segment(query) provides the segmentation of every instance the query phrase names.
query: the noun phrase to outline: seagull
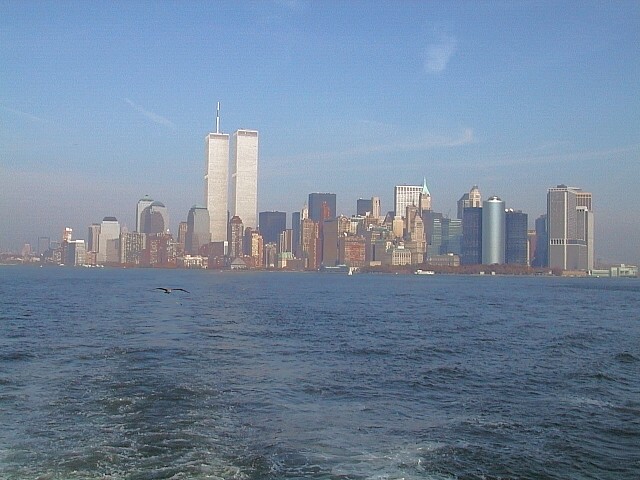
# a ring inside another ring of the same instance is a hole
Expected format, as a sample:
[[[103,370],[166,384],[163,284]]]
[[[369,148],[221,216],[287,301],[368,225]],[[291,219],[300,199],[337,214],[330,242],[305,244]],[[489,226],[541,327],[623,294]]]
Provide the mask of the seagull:
[[[182,291],[187,293],[191,293],[190,292],[182,288],[173,288],[159,287],[154,288],[156,289],[165,291],[163,292],[167,294],[173,293],[171,292],[173,291]]]

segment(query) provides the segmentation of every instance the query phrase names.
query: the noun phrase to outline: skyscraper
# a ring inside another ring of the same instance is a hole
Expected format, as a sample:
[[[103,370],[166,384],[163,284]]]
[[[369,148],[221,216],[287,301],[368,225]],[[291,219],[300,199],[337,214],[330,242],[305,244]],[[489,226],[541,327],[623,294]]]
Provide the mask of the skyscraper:
[[[463,265],[476,265],[482,263],[482,218],[483,212],[481,207],[465,207],[462,220],[462,256],[461,261]]]
[[[188,213],[187,222],[187,229],[185,237],[185,252],[192,255],[198,255],[201,247],[208,244],[210,240],[209,226],[210,227],[209,213],[207,209],[201,206],[193,205]]]
[[[566,270],[589,270],[593,268],[593,214],[591,210],[592,197],[590,193],[584,192],[581,189],[564,185],[558,185],[557,187],[549,188],[547,198],[548,252],[548,266],[552,268],[560,268]]]
[[[357,203],[356,214],[360,216],[364,216],[368,214],[372,214],[373,210],[373,199],[366,199],[358,198]]]
[[[505,233],[505,263],[509,264],[528,265],[528,214],[510,209],[506,212],[505,223],[506,228]]]
[[[219,116],[219,102],[216,119],[216,132],[208,134],[205,138],[205,204],[209,213],[210,223],[209,229],[212,242],[223,242],[227,240],[228,209],[228,185],[229,163],[229,135],[220,133]]]
[[[280,233],[286,230],[286,212],[271,211],[259,212],[259,231],[263,238],[264,243],[278,243],[280,238]]]
[[[142,216],[145,209],[153,203],[153,199],[146,195],[138,201],[136,208],[136,232],[142,232],[143,224]]]
[[[457,203],[457,218],[462,219],[464,213],[464,209],[469,207],[476,208],[481,208],[482,206],[481,195],[478,186],[474,185],[471,189],[469,193],[464,193]]]
[[[239,216],[234,216],[230,219],[229,226],[229,257],[232,259],[243,256],[243,251],[244,229],[243,223]]]
[[[258,166],[258,131],[239,129],[233,134],[230,147],[231,186],[230,191],[230,216],[240,216],[245,227],[257,229],[258,225],[257,218],[257,188]]]
[[[327,219],[336,218],[336,194],[330,193],[310,193],[308,197],[308,218],[320,223]]]
[[[395,216],[399,216],[404,217],[406,214],[406,207],[411,206],[420,207],[420,202],[423,189],[423,185],[399,185],[394,187],[394,210]]]
[[[120,260],[119,249],[120,225],[116,218],[108,216],[104,218],[100,225],[99,246],[97,254],[97,262],[101,264],[108,263],[119,263]]]
[[[142,211],[140,229],[136,231],[141,233],[152,234],[166,233],[167,229],[169,228],[168,219],[168,214],[166,206],[162,203],[158,201],[154,201]]]
[[[548,266],[548,244],[547,221],[547,215],[543,214],[537,218],[535,222],[536,242],[535,255],[531,262],[533,267],[543,267]]]
[[[505,202],[496,196],[492,196],[487,200],[483,202],[482,213],[482,264],[488,265],[493,264],[505,264]]]

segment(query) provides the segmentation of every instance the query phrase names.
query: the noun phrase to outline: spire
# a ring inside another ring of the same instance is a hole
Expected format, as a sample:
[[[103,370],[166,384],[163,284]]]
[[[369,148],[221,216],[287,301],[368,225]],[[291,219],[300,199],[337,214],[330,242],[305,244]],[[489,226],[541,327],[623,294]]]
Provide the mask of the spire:
[[[426,195],[430,195],[430,193],[428,189],[427,184],[426,177],[422,177],[424,178],[423,183],[423,188],[422,193]]]
[[[216,133],[220,133],[220,115],[219,117],[220,111],[220,102],[217,102],[216,117]]]

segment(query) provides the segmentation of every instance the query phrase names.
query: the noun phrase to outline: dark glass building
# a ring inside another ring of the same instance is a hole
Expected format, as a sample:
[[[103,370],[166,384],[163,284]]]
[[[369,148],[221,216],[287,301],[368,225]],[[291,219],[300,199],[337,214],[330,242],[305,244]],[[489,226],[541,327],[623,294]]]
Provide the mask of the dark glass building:
[[[259,212],[259,231],[262,236],[264,244],[271,243],[279,243],[280,233],[286,230],[286,212],[272,211]]]
[[[336,216],[336,194],[330,193],[310,193],[309,196],[308,206],[309,210],[309,218],[317,222],[321,222],[325,220],[335,218]]]
[[[469,207],[464,209],[462,223],[463,236],[462,241],[462,256],[461,261],[463,265],[473,265],[482,263],[482,207]]]
[[[528,215],[519,211],[510,210],[506,212],[506,227],[505,250],[505,263],[509,264],[528,265]]]

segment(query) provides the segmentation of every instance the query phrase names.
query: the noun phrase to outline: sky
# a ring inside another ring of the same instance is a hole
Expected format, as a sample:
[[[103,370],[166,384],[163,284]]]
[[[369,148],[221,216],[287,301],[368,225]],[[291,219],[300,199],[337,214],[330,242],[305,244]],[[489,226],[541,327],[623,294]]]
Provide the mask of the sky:
[[[259,130],[258,210],[301,210],[311,192],[336,192],[338,213],[354,215],[357,198],[381,197],[382,211],[393,210],[393,185],[420,185],[426,176],[434,210],[456,217],[456,201],[477,184],[484,198],[497,194],[511,208],[528,212],[530,225],[546,210],[546,189],[563,183],[593,193],[597,261],[640,263],[640,1],[514,1],[478,2],[273,0],[235,2],[121,1],[0,1],[0,251],[19,251],[24,243],[36,244],[38,235],[60,240],[64,226],[73,228],[75,238],[87,238],[87,226],[111,215],[134,231],[136,202],[146,194],[166,204],[174,233],[192,205],[204,203],[204,137],[215,128],[216,103],[221,102],[221,130],[227,134],[241,128]]]

